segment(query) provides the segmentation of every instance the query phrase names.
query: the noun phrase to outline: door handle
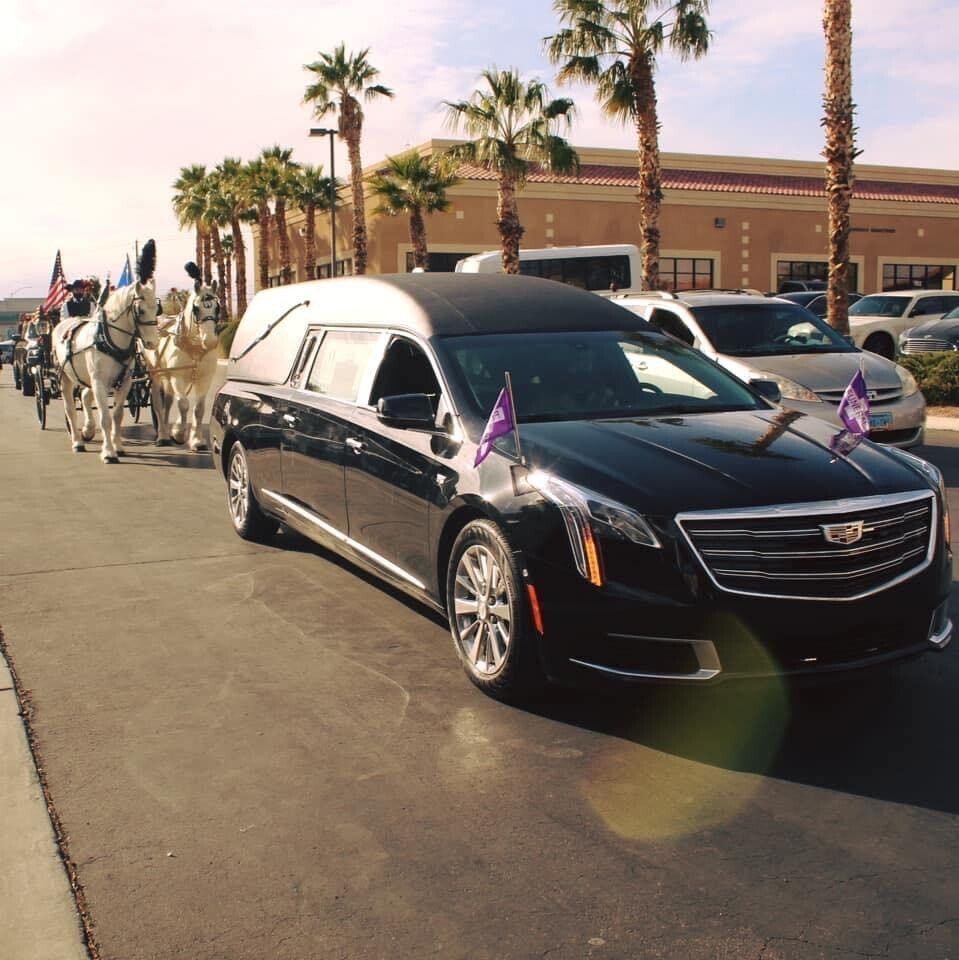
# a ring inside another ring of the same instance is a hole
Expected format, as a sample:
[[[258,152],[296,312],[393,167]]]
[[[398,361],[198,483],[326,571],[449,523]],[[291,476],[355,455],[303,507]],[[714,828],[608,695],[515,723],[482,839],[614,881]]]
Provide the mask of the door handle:
[[[296,416],[289,414],[284,414],[283,419],[286,423],[292,426],[298,423],[298,419]]]
[[[360,454],[364,448],[364,444],[360,439],[350,437],[352,438],[347,438],[345,442],[347,447],[352,450],[356,454]]]

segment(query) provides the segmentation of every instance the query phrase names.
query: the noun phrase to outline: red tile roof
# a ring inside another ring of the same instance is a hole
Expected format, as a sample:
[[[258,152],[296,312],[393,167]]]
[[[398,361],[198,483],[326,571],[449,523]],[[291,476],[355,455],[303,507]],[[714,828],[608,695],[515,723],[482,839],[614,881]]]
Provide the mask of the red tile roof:
[[[751,173],[665,169],[661,172],[663,189],[810,197],[825,197],[823,178]],[[959,204],[959,185],[946,185],[861,179],[854,183],[854,196],[859,199],[924,203]],[[578,175],[560,175],[536,168],[527,180],[531,183],[555,183],[634,188],[639,187],[636,167],[593,164],[583,164]],[[457,171],[461,179],[495,181],[497,176],[484,168],[464,163]]]

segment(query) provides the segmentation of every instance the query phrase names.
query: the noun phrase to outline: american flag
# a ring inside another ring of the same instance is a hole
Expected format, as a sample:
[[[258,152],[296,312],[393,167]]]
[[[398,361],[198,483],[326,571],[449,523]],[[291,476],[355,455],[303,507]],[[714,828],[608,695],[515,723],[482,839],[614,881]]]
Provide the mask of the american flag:
[[[62,266],[60,250],[56,255],[49,291],[45,300],[41,307],[41,312],[46,313],[57,310],[67,298],[69,294]]]

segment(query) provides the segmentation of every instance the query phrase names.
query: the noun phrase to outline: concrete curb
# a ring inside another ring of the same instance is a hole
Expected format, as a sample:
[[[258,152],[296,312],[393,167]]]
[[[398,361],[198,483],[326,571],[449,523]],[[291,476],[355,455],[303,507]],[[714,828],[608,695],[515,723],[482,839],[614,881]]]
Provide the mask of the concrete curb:
[[[3,812],[3,827],[0,831],[0,926],[0,956],[28,960],[88,960],[88,953],[73,894],[60,856],[45,799],[25,733],[13,681],[4,658],[0,654],[0,808]]]
[[[926,430],[944,430],[959,431],[959,418],[942,416],[927,416],[926,421]]]

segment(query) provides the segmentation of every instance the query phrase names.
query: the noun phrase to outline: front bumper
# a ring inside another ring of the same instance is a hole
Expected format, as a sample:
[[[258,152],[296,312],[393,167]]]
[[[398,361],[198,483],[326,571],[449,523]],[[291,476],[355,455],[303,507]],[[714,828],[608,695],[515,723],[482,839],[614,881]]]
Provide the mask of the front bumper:
[[[869,438],[875,442],[905,448],[921,444],[924,436],[926,413],[926,403],[921,391],[912,396],[888,402],[874,402],[869,406],[872,416],[890,417],[887,424],[870,432]],[[845,428],[838,414],[838,406],[826,401],[815,402],[809,401],[785,400],[782,405],[825,421],[840,429]]]
[[[526,563],[541,605],[544,630],[540,645],[544,669],[555,681],[577,685],[616,682],[624,683],[709,684],[750,677],[826,674],[858,669],[944,649],[952,639],[953,625],[947,610],[951,580],[951,553],[940,548],[931,565],[909,580],[856,601],[806,601],[738,596],[715,590],[695,602],[681,602],[613,584],[596,590],[565,568],[544,562]]]

